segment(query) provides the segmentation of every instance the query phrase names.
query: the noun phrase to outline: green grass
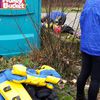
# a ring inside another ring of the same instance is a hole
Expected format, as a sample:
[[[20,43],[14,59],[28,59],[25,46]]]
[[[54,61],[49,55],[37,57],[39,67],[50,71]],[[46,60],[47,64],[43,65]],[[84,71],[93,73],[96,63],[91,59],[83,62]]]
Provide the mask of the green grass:
[[[66,42],[72,42],[76,43],[80,41],[80,39],[73,35],[69,34],[65,33],[67,34],[62,34],[61,39],[62,40]]]
[[[57,94],[58,94],[59,100],[74,100],[75,96],[75,91],[72,91],[72,89],[70,85],[66,84],[64,89],[58,89]]]

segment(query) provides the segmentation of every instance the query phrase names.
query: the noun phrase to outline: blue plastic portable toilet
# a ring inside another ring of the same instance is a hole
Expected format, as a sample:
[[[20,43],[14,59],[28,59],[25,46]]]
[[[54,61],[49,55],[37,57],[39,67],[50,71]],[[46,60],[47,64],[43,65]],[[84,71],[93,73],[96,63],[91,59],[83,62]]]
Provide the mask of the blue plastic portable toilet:
[[[39,48],[40,46],[40,40],[39,36],[40,32],[40,27],[41,9],[41,0],[0,0],[0,55],[5,56],[10,56],[17,55],[22,53],[26,53],[30,52],[32,48]]]

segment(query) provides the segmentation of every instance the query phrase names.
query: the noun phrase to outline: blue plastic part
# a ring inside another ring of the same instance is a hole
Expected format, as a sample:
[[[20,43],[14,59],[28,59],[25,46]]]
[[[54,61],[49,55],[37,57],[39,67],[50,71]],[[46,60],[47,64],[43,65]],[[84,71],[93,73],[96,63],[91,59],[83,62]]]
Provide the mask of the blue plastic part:
[[[15,80],[19,81],[22,80],[20,81],[25,80],[28,79],[26,78],[28,77],[16,75],[12,74],[11,70],[9,69],[8,69],[4,71],[4,74],[7,80],[11,81]]]
[[[14,9],[0,9],[0,28],[1,26],[0,31],[0,55],[5,56],[12,56],[30,52],[33,48],[38,48],[39,50],[40,46],[40,29],[41,21],[40,23],[41,19],[41,0],[25,0],[26,2],[26,7],[27,8],[18,10]]]
[[[0,83],[2,83],[6,81],[7,79],[7,78],[1,71],[0,76]],[[1,100],[1,99],[0,98],[0,100]]]
[[[0,100],[5,100],[1,94],[0,95]]]
[[[58,72],[54,70],[44,70],[40,72],[40,75],[49,76],[55,76],[53,77],[61,78],[60,74]]]

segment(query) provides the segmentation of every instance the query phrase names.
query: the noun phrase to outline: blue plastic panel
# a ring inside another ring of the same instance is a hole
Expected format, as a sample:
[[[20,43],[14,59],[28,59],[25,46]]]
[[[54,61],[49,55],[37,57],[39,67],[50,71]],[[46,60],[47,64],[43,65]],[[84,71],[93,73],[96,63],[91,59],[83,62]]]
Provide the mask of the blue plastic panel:
[[[9,9],[0,9],[0,28],[1,26],[0,33],[0,55],[8,56],[20,54],[30,52],[31,50],[31,48],[29,47],[36,48],[40,48],[40,36],[39,38],[40,32],[40,28],[41,12],[41,0],[26,0],[28,8],[30,9],[26,10],[28,9],[19,10],[11,9],[13,10]],[[12,10],[12,15],[11,13]]]

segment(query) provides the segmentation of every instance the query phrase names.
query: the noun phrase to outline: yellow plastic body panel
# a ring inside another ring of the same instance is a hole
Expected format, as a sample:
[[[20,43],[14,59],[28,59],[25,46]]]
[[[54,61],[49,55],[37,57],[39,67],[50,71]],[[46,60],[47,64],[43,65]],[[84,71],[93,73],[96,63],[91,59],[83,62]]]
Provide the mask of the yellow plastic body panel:
[[[32,100],[32,98],[29,95],[28,92],[25,89],[22,84],[17,84],[18,83],[10,82],[10,81],[6,81],[0,84],[0,92],[5,99],[5,100],[17,100],[15,97],[18,97],[19,96],[20,97],[20,100]],[[10,87],[10,90],[7,91],[7,89],[5,88]],[[6,91],[3,90],[6,89]],[[13,99],[14,97],[15,99]],[[18,100],[19,100],[19,99]]]
[[[46,70],[56,70],[50,66],[46,65],[42,65],[44,66],[41,66],[41,68],[36,70],[37,74],[40,74],[41,71]]]
[[[27,74],[26,69],[27,69],[24,65],[18,64],[14,65],[13,64],[12,73],[13,74],[14,74],[22,76],[26,76]]]
[[[44,66],[41,66],[41,69],[52,70],[56,70],[50,66],[46,65],[42,65]]]
[[[53,88],[54,90],[54,86],[52,84],[48,83],[47,83],[46,87],[52,90]]]
[[[57,78],[52,76],[48,76],[46,79],[46,82],[48,82],[53,84],[57,84],[60,80],[60,78]]]
[[[38,86],[46,86],[45,79],[46,78],[40,78],[28,75],[27,76],[27,80],[23,83],[25,83]]]

